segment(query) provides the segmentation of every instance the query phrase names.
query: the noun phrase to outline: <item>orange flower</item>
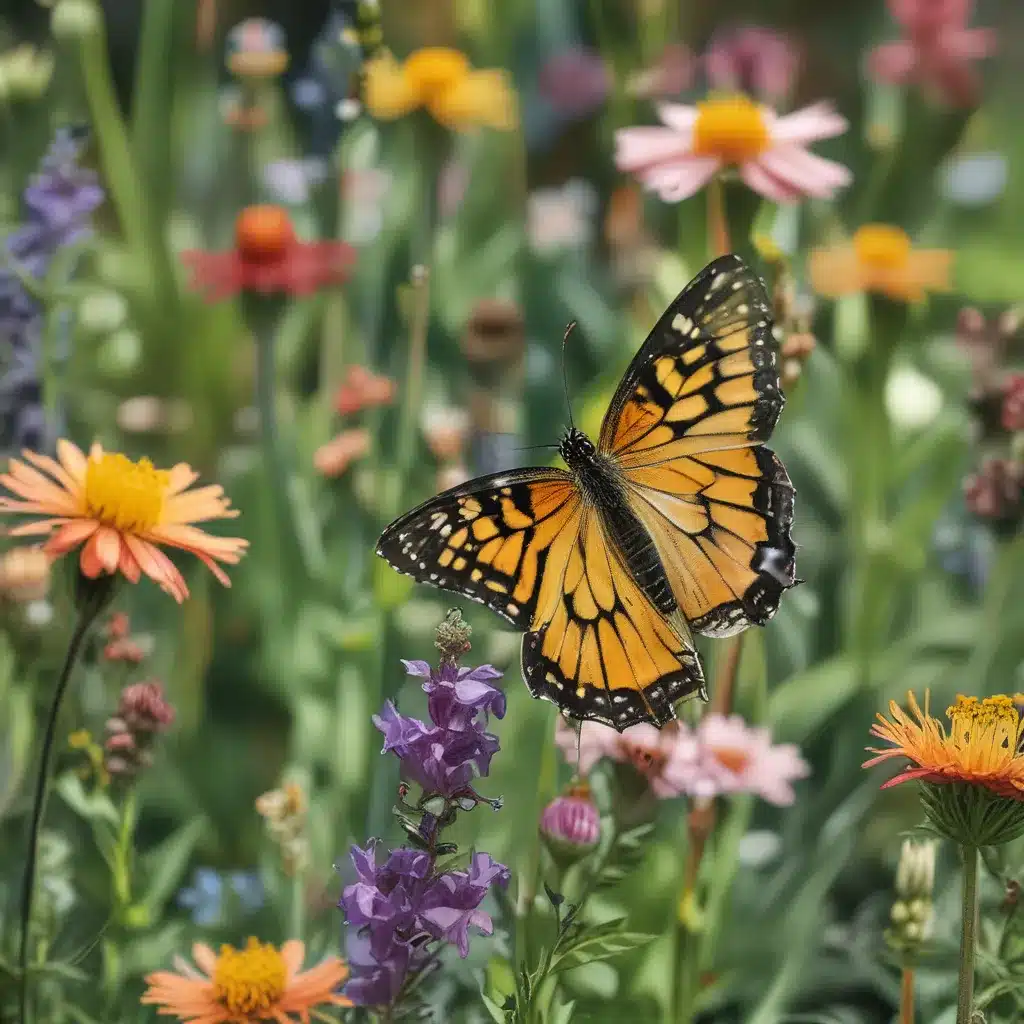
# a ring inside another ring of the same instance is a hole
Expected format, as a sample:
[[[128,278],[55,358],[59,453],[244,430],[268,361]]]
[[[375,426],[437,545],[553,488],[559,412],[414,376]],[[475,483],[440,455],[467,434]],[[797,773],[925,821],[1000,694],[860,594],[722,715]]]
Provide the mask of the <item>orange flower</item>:
[[[301,970],[305,952],[304,944],[297,940],[286,941],[280,949],[251,937],[243,950],[224,944],[218,956],[208,945],[197,943],[191,949],[198,970],[180,959],[175,963],[181,973],[162,971],[146,976],[148,987],[141,1000],[143,1004],[156,1005],[161,1015],[174,1016],[187,1024],[256,1024],[263,1021],[292,1022],[296,1017],[307,1024],[311,1013],[318,1005],[351,1006],[351,1001],[335,992],[349,974],[345,964],[335,956],[306,971]]]
[[[92,579],[119,572],[134,584],[145,573],[180,604],[189,594],[185,580],[162,548],[171,546],[196,555],[226,587],[231,582],[217,563],[236,564],[249,544],[244,539],[211,537],[193,524],[238,516],[217,484],[189,491],[198,474],[183,462],[168,470],[158,470],[145,458],[135,463],[123,454],[106,452],[96,443],[87,458],[71,441],[57,442],[57,460],[34,452],[23,451],[25,462],[11,458],[8,473],[0,476],[0,483],[19,498],[0,497],[0,511],[48,517],[10,530],[12,536],[49,535],[43,550],[53,558],[83,546],[79,564],[84,575]]]
[[[344,430],[330,441],[318,448],[313,457],[314,466],[320,474],[326,477],[338,477],[344,474],[352,462],[365,456],[370,451],[370,436],[368,431],[362,428]]]
[[[351,366],[348,370],[345,381],[339,388],[335,398],[335,408],[341,416],[358,412],[365,408],[389,404],[393,401],[395,393],[395,383],[390,378],[376,374],[363,366]]]
[[[1024,723],[1012,699],[1004,694],[986,698],[958,695],[956,703],[945,711],[951,723],[948,729],[929,714],[927,692],[923,713],[911,691],[908,695],[909,715],[893,701],[889,703],[892,722],[880,715],[870,731],[872,735],[893,745],[885,749],[867,748],[877,756],[864,763],[863,767],[870,767],[891,758],[907,759],[915,764],[884,784],[883,789],[915,778],[927,783],[965,783],[986,789],[1000,796],[1020,801],[1024,799],[1024,753],[1021,749]]]
[[[811,250],[808,267],[812,286],[821,295],[833,298],[857,292],[877,292],[899,301],[910,302],[923,300],[926,291],[948,291],[951,287],[952,251],[937,249],[915,249],[904,231],[895,226],[883,224],[868,224],[857,230],[850,243],[831,248],[820,248]]]

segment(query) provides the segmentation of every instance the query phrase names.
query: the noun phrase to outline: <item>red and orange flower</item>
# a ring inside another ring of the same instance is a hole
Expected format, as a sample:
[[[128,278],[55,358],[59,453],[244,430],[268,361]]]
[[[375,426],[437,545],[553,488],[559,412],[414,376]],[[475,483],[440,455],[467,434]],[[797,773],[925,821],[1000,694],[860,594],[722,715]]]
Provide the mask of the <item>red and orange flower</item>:
[[[289,1024],[297,1019],[308,1024],[311,1015],[326,1021],[334,1019],[316,1014],[316,1006],[352,1006],[351,1001],[336,992],[348,975],[347,967],[338,957],[330,957],[318,965],[305,971],[301,969],[305,954],[304,944],[297,940],[286,941],[280,949],[251,937],[243,950],[224,944],[218,954],[205,944],[196,943],[191,950],[198,970],[180,958],[175,961],[179,972],[161,971],[146,976],[148,987],[141,1000],[143,1004],[156,1005],[161,1015],[174,1016],[187,1024],[255,1024],[267,1021]]]
[[[348,277],[355,260],[355,249],[340,241],[303,242],[298,239],[288,213],[281,207],[270,205],[255,205],[242,210],[236,222],[236,243],[234,248],[223,252],[188,251],[182,254],[182,260],[192,272],[194,287],[205,294],[208,301],[215,301],[248,291],[264,294],[281,293],[296,295],[310,294],[323,287],[343,283]]]
[[[183,577],[163,549],[169,547],[187,551],[199,558],[222,584],[230,587],[230,580],[218,563],[237,564],[249,544],[245,539],[215,537],[196,527],[196,523],[238,516],[218,484],[190,490],[199,475],[183,462],[168,470],[156,469],[146,457],[136,463],[123,454],[105,452],[99,444],[94,444],[87,458],[73,443],[63,439],[57,443],[57,459],[29,451],[23,452],[24,461],[11,458],[8,473],[0,475],[0,484],[17,497],[0,497],[0,511],[44,517],[11,530],[11,536],[49,536],[42,550],[53,558],[81,548],[80,569],[90,579],[119,573],[134,584],[145,574],[180,603],[190,594]]]
[[[926,783],[965,783],[1015,801],[1024,801],[1024,751],[1020,748],[1024,734],[1024,722],[1011,696],[999,695],[981,699],[960,695],[946,713],[950,723],[949,728],[929,714],[927,693],[923,712],[912,692],[908,694],[909,715],[894,701],[890,703],[891,721],[880,715],[871,730],[872,735],[892,745],[884,749],[868,748],[875,756],[863,764],[867,768],[894,757],[912,762],[910,767],[884,784],[884,789],[912,779]]]

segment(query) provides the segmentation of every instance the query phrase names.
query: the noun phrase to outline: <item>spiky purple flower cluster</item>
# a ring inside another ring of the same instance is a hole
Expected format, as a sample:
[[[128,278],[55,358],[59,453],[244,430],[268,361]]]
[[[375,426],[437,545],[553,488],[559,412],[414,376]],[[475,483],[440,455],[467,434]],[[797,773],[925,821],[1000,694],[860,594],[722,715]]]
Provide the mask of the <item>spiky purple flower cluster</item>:
[[[25,288],[13,266],[22,274],[43,281],[57,252],[89,235],[92,214],[105,198],[95,173],[78,166],[80,145],[65,131],[58,135],[23,193],[25,222],[6,239],[0,265],[0,348],[4,361],[0,385],[0,446],[9,449],[46,448],[46,425],[44,421],[38,360],[43,326],[43,310]]]

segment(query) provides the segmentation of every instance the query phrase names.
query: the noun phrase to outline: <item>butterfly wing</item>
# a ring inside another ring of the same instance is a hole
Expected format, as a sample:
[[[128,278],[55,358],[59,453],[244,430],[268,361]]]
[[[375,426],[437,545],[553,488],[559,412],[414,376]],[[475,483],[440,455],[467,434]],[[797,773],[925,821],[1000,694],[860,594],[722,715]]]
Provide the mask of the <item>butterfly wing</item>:
[[[608,538],[597,511],[584,500],[571,475],[555,469],[526,469],[477,479],[427,501],[386,528],[376,551],[398,570],[422,582],[463,595],[488,607],[523,632],[522,673],[532,694],[550,700],[571,717],[595,719],[622,729],[641,721],[661,724],[673,718],[673,704],[681,697],[704,688],[701,669],[684,621],[668,621],[634,582]]]
[[[782,592],[795,584],[795,549],[790,536],[794,491],[781,461],[760,444],[769,437],[783,407],[770,307],[762,282],[738,256],[726,256],[712,262],[684,290],[661,317],[627,371],[602,426],[600,448],[614,459],[624,476],[633,509],[653,539],[680,608],[694,630],[709,636],[726,636],[767,621],[776,612]]]

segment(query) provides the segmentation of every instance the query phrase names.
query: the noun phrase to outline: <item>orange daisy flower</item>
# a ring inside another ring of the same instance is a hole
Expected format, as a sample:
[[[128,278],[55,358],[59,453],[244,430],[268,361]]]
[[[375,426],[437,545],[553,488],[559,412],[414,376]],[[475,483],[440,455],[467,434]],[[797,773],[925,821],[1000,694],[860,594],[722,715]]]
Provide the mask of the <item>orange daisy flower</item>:
[[[286,941],[280,949],[251,937],[243,950],[223,944],[218,955],[208,945],[197,943],[191,949],[198,971],[180,957],[174,962],[178,972],[162,971],[146,976],[148,987],[141,999],[141,1003],[158,1006],[160,1015],[175,1016],[186,1024],[255,1024],[266,1020],[286,1024],[297,1018],[307,1024],[311,1017],[327,1021],[333,1020],[316,1012],[315,1007],[322,1005],[351,1006],[351,1000],[335,992],[348,976],[347,967],[338,957],[330,957],[309,970],[301,971],[305,953],[304,943],[297,940]]]
[[[830,248],[819,248],[811,251],[808,266],[811,283],[815,291],[822,296],[833,298],[857,292],[876,292],[903,302],[921,301],[927,291],[947,291],[951,289],[952,251],[939,249],[915,249],[905,232],[895,226],[884,224],[868,224],[858,229],[849,243]]]
[[[871,731],[872,735],[893,745],[884,749],[868,748],[876,756],[863,764],[865,768],[892,758],[907,759],[914,765],[884,784],[882,789],[915,779],[927,783],[964,783],[984,788],[1002,797],[1024,802],[1024,752],[1021,748],[1024,735],[1024,722],[1011,696],[999,695],[981,699],[960,695],[946,713],[950,721],[949,728],[929,714],[927,692],[923,712],[911,691],[908,695],[909,715],[894,701],[890,702],[890,721],[880,714]]]
[[[171,547],[189,551],[202,561],[225,587],[231,582],[217,563],[237,564],[249,543],[244,539],[214,537],[195,527],[195,523],[238,516],[218,484],[189,490],[199,475],[183,462],[168,470],[157,470],[146,457],[136,463],[123,454],[106,452],[96,443],[87,458],[75,444],[63,439],[57,443],[57,459],[24,450],[24,460],[10,459],[8,473],[0,475],[0,484],[18,498],[0,496],[0,511],[47,517],[10,530],[11,536],[49,536],[42,551],[54,558],[81,547],[80,565],[83,575],[93,579],[119,572],[134,584],[145,573],[180,604],[189,594],[185,580],[162,548]]]

